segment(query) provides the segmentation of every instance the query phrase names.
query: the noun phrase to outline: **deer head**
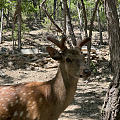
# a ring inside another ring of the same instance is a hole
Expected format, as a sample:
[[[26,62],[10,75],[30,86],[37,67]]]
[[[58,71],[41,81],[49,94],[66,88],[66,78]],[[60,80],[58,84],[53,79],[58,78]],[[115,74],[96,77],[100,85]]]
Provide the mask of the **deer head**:
[[[52,59],[53,58],[55,60],[59,61],[62,65],[64,62],[65,67],[65,71],[66,71],[68,75],[78,78],[81,77],[88,77],[91,73],[88,67],[85,63],[84,55],[82,54],[81,49],[82,46],[91,40],[91,38],[88,38],[90,37],[84,39],[83,41],[79,42],[75,48],[71,49],[69,49],[65,46],[66,36],[63,36],[61,41],[59,41],[54,38],[49,36],[49,37],[46,38],[58,46],[61,50],[60,52],[57,50],[51,47],[47,47],[47,51],[48,51]]]

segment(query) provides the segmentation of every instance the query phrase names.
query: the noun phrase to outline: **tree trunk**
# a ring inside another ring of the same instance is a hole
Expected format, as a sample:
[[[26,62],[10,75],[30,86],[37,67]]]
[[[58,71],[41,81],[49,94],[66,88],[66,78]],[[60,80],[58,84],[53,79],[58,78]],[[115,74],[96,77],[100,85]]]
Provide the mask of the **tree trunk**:
[[[108,91],[106,95],[106,99],[105,97],[102,113],[102,119],[105,120],[120,120],[120,32],[119,21],[117,13],[116,3],[115,0],[105,0],[106,12],[107,17],[108,31],[110,43],[109,42],[110,48],[110,54],[112,66],[114,70],[114,76],[113,81],[110,85]]]
[[[56,6],[57,0],[54,0],[54,8],[53,15],[55,21],[56,18]]]
[[[67,21],[68,29],[71,39],[72,42],[75,47],[76,45],[76,40],[75,35],[73,29],[72,23],[71,22],[71,18],[68,6],[66,4],[67,14]]]
[[[98,5],[100,1],[101,0],[97,0],[95,4],[94,10],[90,21],[90,28],[89,33],[89,37],[92,37],[93,24],[94,22],[97,9]]]
[[[38,15],[36,10],[34,13],[35,21],[36,24],[37,22],[37,17]],[[33,2],[34,8],[37,8],[37,0],[32,0]]]
[[[21,0],[18,0],[18,5],[20,12],[19,10],[18,19],[18,48],[20,51],[21,47],[21,18],[22,20],[21,15]]]
[[[65,10],[67,10],[66,5],[67,7],[67,0],[62,0],[63,2],[63,11],[64,23],[63,30],[66,35],[66,15],[67,11]]]
[[[110,0],[106,0],[106,13],[108,25],[108,31],[109,37],[110,43],[109,41],[110,51],[110,56],[112,68],[112,72],[115,72],[116,71],[115,67],[116,69],[115,65],[116,67],[118,63],[117,59],[118,61],[118,52],[116,46],[119,45],[119,41],[117,40],[120,40],[120,35],[119,37],[120,32],[119,21],[117,11],[115,0],[113,0],[111,3]]]
[[[2,35],[3,23],[3,9],[2,7],[1,14],[1,23],[0,36],[0,43],[2,43]]]
[[[98,6],[97,12],[98,24],[99,30],[100,40],[100,44],[103,44],[102,32],[101,25],[101,21],[99,13],[99,8]]]
[[[97,9],[98,5],[100,1],[101,0],[97,0],[95,4],[94,10],[90,21],[90,28],[89,33],[89,37],[92,37],[93,24],[94,22]],[[90,66],[90,57],[91,45],[91,41],[90,41],[87,46],[88,50],[88,66]]]
[[[85,37],[88,37],[87,30],[87,18],[85,6],[83,0],[81,0],[83,12],[84,20],[85,27],[84,25],[85,33]]]
[[[113,82],[111,82],[111,83],[106,94],[106,98],[105,98],[103,107],[102,112],[102,120],[120,120],[120,70],[119,68],[116,72],[115,76],[114,74]]]
[[[77,8],[79,19],[80,30],[80,34],[83,30],[83,25],[82,16],[81,18],[82,14],[82,10],[80,9],[81,7],[79,2],[77,2]]]
[[[41,12],[41,9],[39,5],[39,13],[40,23],[42,18]]]
[[[71,0],[69,0],[69,9],[70,11],[71,4]]]

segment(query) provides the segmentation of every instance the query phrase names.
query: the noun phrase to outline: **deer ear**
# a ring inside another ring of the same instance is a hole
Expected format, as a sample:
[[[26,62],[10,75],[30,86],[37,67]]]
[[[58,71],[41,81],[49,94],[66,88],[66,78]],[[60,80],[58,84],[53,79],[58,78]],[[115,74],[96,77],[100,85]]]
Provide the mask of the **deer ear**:
[[[88,37],[83,40],[82,41],[78,41],[77,46],[81,48],[81,47],[90,41],[92,40],[90,39],[92,38]]]
[[[62,60],[62,55],[55,49],[51,47],[48,47],[46,48],[51,58],[53,58],[55,60],[60,60],[58,61]]]

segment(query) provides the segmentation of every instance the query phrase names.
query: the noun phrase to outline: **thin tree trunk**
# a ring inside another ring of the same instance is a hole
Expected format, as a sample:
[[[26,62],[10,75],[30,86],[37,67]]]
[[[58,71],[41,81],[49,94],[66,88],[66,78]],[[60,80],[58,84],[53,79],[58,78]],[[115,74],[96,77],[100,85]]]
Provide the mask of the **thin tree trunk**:
[[[34,13],[35,21],[36,24],[37,22],[37,15],[38,17],[37,12],[36,10]],[[33,2],[34,8],[38,7],[37,6],[37,0],[32,0]]]
[[[2,7],[1,14],[1,23],[0,36],[0,45],[2,42],[2,36],[3,24],[3,9]]]
[[[54,0],[54,8],[53,15],[55,21],[56,18],[56,10],[57,0]]]
[[[67,4],[67,0],[63,0],[63,11],[64,21],[64,25],[63,29],[65,30],[63,30],[66,35],[66,19],[67,7],[66,9]]]
[[[72,42],[75,47],[76,45],[76,40],[75,35],[73,29],[72,23],[71,22],[71,18],[68,6],[66,6],[67,12],[67,21],[68,29],[71,39]]]
[[[41,13],[41,9],[39,5],[39,11],[40,23],[42,18]]]
[[[14,15],[12,27],[12,34],[13,46],[13,50],[15,48],[15,44],[14,35],[15,25],[17,22],[18,20],[18,48],[20,51],[21,47],[21,20],[22,22],[21,9],[22,9],[21,6],[21,0],[17,0],[17,4],[16,9]]]
[[[100,40],[100,44],[103,44],[102,32],[101,25],[101,21],[99,13],[99,8],[98,6],[97,13],[98,22],[99,30]]]
[[[92,37],[93,24],[94,22],[97,9],[98,5],[100,1],[101,0],[97,0],[95,4],[95,5],[92,17],[91,16],[90,24],[89,37]],[[91,41],[90,41],[87,46],[88,50],[88,66],[90,66],[90,57],[91,45]]]
[[[79,2],[77,2],[77,8],[79,19],[80,32],[80,34],[83,30],[83,23],[81,15],[82,15],[82,10],[79,8],[81,7]]]
[[[71,0],[69,0],[69,11],[71,7]]]
[[[18,19],[18,48],[20,51],[21,47],[21,0],[18,0],[18,5],[20,12],[19,10]]]
[[[86,11],[85,7],[84,2],[85,1],[81,0],[83,12],[84,20],[85,28],[84,26],[85,32],[85,37],[88,37],[87,30],[87,22],[88,24],[87,19]]]
[[[91,16],[90,24],[89,37],[92,37],[93,24],[95,19],[96,12],[98,7],[98,5],[100,1],[101,0],[97,0],[95,4],[95,5],[92,17]]]
[[[15,25],[13,21],[12,26],[12,35],[13,47],[13,51],[15,48],[15,42],[14,35]]]

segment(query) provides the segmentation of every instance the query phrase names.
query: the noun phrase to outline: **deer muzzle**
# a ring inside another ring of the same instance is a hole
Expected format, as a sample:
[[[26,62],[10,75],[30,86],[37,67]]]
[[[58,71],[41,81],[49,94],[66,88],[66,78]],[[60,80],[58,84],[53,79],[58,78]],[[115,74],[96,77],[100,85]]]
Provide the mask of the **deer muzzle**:
[[[83,69],[83,74],[79,76],[81,77],[79,78],[85,77],[89,77],[91,74],[91,70],[89,69]]]

